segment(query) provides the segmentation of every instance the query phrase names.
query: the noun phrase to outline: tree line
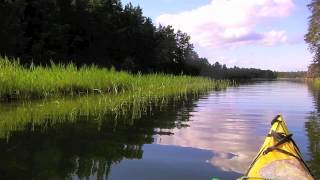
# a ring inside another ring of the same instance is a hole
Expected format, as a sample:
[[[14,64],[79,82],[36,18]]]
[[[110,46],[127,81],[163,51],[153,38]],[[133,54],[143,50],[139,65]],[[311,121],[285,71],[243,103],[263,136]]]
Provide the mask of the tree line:
[[[0,0],[0,56],[19,57],[22,64],[28,64],[32,63],[45,65],[51,62],[66,63],[72,62],[77,65],[90,64],[106,67],[113,67],[118,70],[126,70],[132,72],[151,73],[158,72],[176,74],[201,75],[217,78],[262,78],[274,77],[275,73],[258,69],[228,68],[224,65],[216,64],[211,65],[206,58],[199,57],[192,44],[189,35],[181,31],[177,31],[171,26],[155,25],[149,17],[144,16],[141,8],[130,3],[123,6],[120,0]]]
[[[280,78],[304,78],[306,76],[307,72],[303,71],[298,71],[294,72],[277,72],[277,77]]]

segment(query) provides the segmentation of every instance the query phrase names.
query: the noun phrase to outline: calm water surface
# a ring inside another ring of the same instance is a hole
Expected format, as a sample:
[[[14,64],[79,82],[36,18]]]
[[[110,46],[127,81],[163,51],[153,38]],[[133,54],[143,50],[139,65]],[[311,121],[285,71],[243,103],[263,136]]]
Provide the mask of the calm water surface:
[[[104,117],[104,121],[93,121],[94,117],[85,117],[79,116],[76,120],[60,121],[53,123],[54,115],[48,114],[41,124],[26,123],[22,127],[14,128],[15,125],[5,126],[11,133],[0,139],[0,175],[2,179],[75,179],[142,180],[181,179],[185,180],[204,179],[210,180],[214,177],[222,179],[235,179],[243,174],[253,159],[270,127],[270,121],[275,115],[282,113],[304,157],[316,175],[320,176],[320,120],[319,116],[320,104],[319,92],[302,83],[283,81],[265,81],[243,85],[223,91],[212,92],[199,98],[193,98],[180,103],[172,103],[160,108],[155,108],[140,119],[130,122],[120,119],[116,121],[111,117]],[[13,111],[17,106],[1,105],[0,121],[8,111]]]

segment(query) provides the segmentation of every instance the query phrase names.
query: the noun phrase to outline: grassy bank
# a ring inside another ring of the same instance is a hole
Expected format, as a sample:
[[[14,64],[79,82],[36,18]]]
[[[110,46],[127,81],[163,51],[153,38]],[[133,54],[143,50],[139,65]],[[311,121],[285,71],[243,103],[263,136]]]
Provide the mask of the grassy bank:
[[[96,94],[117,94],[121,93],[134,92],[138,91],[147,95],[152,94],[173,95],[225,88],[230,84],[226,81],[217,81],[206,78],[185,76],[177,76],[160,74],[144,75],[133,75],[126,72],[117,72],[111,69],[101,68],[94,66],[86,66],[79,68],[72,64],[66,65],[53,64],[45,67],[41,66],[31,66],[27,68],[20,65],[18,61],[5,58],[0,58],[0,99],[3,101],[12,100],[35,99],[50,98],[55,97],[78,96]]]
[[[320,89],[320,78],[306,78],[305,77],[304,82],[308,84],[309,87],[313,89],[318,90]]]
[[[46,127],[46,124],[54,125],[69,121],[73,122],[83,118],[102,122],[106,119],[111,119],[115,121],[120,118],[122,123],[127,123],[131,124],[137,119],[147,112],[152,112],[152,108],[160,108],[167,105],[169,102],[182,104],[191,97],[197,97],[201,94],[206,93],[210,90],[216,90],[223,89],[230,85],[229,81],[219,81],[201,77],[177,76],[160,74],[140,75],[135,75],[124,72],[117,72],[114,70],[99,68],[94,66],[78,68],[71,64],[67,66],[53,64],[50,66],[44,67],[38,66],[24,67],[17,62],[4,58],[0,58],[0,98],[2,102],[0,105],[0,138],[9,137],[11,132],[37,126],[37,125]]]
[[[312,84],[315,88],[319,88],[320,90],[320,78],[314,78],[316,79],[312,79]]]

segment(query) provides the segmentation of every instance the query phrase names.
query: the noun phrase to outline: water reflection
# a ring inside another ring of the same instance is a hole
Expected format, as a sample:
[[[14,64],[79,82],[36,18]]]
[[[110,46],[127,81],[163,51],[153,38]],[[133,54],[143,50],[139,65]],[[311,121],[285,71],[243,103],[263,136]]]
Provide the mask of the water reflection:
[[[125,160],[118,164],[112,167],[111,173],[109,177],[112,180],[117,180],[128,179],[129,176],[130,179],[145,180],[157,180],[170,179],[174,180],[181,179],[185,180],[206,179],[211,179],[214,177],[223,177],[223,179],[230,179],[234,180],[241,175],[233,172],[227,174],[218,167],[213,166],[207,162],[211,157],[220,155],[208,150],[203,150],[195,148],[174,146],[160,145],[151,144],[153,145],[145,145],[143,148],[144,151],[142,160]],[[229,158],[234,157],[230,153]]]
[[[257,144],[261,144],[263,140],[263,136],[258,136],[252,130],[254,123],[259,124],[260,116],[256,114],[256,121],[252,119],[248,120],[240,116],[241,112],[234,109],[231,114],[228,109],[234,107],[229,107],[227,106],[216,109],[213,104],[207,105],[202,105],[200,100],[199,107],[195,109],[198,112],[193,112],[189,123],[190,128],[178,130],[176,129],[172,131],[175,135],[173,137],[159,136],[157,141],[159,144],[172,145],[176,145],[184,147],[193,147],[193,148],[209,150],[214,152],[217,156],[212,156],[209,162],[216,167],[218,167],[225,171],[241,173],[244,173],[246,169],[250,164],[258,149]],[[202,102],[208,102],[206,100]]]
[[[315,111],[311,113],[309,117],[307,123],[306,121],[305,126],[309,140],[309,146],[308,144],[309,154],[309,158],[308,162],[307,162],[313,173],[317,178],[320,178],[320,90],[315,88],[310,85],[309,88],[314,97],[315,107]]]
[[[185,110],[193,107],[192,98],[178,104],[169,103],[169,105],[161,107],[162,111],[158,107],[153,107],[152,116],[146,114],[136,121],[130,123],[125,119],[119,119],[115,120],[115,117],[110,115],[102,117],[103,121],[94,121],[96,117],[84,116],[77,116],[76,122],[68,120],[60,121],[56,121],[52,120],[54,115],[36,124],[31,121],[24,124],[23,130],[10,130],[10,138],[4,138],[0,139],[0,173],[2,179],[69,179],[77,177],[80,179],[87,178],[94,176],[98,179],[107,179],[109,173],[112,165],[119,163],[124,159],[141,159],[143,155],[143,145],[152,143],[154,134],[169,135],[168,129],[185,126],[185,122],[189,120],[188,114],[184,114]]]
[[[94,97],[87,100],[61,100],[57,102],[41,102],[20,104],[0,105],[0,174],[2,179],[106,179],[110,180],[127,179],[145,180],[176,179],[192,180],[197,179],[211,179],[215,177],[222,179],[235,179],[245,172],[263,141],[270,127],[270,121],[277,113],[282,113],[303,155],[316,175],[319,175],[320,121],[320,103],[319,91],[315,91],[302,83],[281,81],[270,81],[244,85],[202,96],[192,96],[175,101],[167,101],[155,104],[145,100],[135,106],[128,106],[121,103],[128,97],[107,98],[102,100]],[[119,107],[121,113],[111,113],[114,106]]]
[[[191,147],[201,149],[209,150],[219,155],[212,157],[209,161],[212,165],[226,171],[225,174],[233,172],[244,173],[252,161],[261,145],[270,127],[270,121],[277,113],[282,113],[289,125],[289,129],[294,133],[294,138],[303,151],[303,155],[306,155],[307,138],[304,131],[304,120],[313,108],[312,101],[312,97],[309,93],[308,88],[303,83],[280,81],[272,81],[268,82],[260,82],[253,84],[247,84],[221,92],[214,92],[206,98],[199,101],[191,116],[189,124],[189,128],[178,130],[177,128],[171,131],[176,135],[168,137],[158,136],[157,143],[165,145],[175,145],[183,147]],[[231,153],[232,158],[228,157]]]
[[[306,129],[308,134],[309,142],[309,150],[310,160],[307,162],[311,169],[312,169],[314,176],[320,178],[320,123],[319,119],[320,119],[318,114],[312,113],[314,114],[311,114],[308,122],[306,122]]]

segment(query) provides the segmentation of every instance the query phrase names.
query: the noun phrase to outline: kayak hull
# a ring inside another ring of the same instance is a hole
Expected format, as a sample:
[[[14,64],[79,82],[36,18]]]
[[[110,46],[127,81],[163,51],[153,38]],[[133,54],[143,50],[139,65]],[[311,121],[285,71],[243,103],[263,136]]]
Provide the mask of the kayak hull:
[[[286,124],[281,115],[278,115],[272,122],[272,126],[268,134],[256,157],[251,165],[248,170],[245,177],[241,179],[272,179],[283,180],[281,179],[290,180],[312,180],[314,179],[309,170],[307,166],[303,161],[302,156],[298,147],[293,140]]]

